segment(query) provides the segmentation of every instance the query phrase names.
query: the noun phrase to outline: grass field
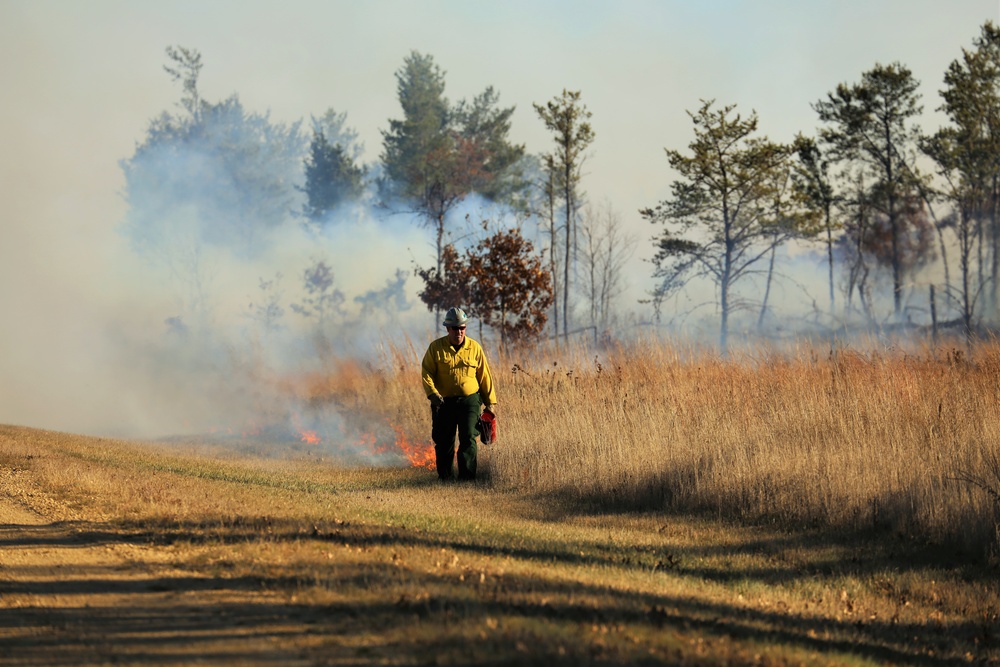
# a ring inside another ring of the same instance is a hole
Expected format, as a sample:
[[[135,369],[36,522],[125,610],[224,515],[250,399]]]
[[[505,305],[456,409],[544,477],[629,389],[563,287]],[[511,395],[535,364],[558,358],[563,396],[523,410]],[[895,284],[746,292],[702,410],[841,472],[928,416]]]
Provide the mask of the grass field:
[[[968,356],[949,349],[868,354],[846,351],[746,352],[725,360],[691,350],[639,345],[602,351],[523,354],[493,361],[500,388],[500,442],[481,450],[481,477],[476,483],[443,485],[404,455],[426,452],[429,417],[411,350],[392,350],[381,365],[340,360],[309,376],[283,378],[275,384],[299,399],[303,432],[337,414],[337,428],[320,429],[312,443],[272,431],[138,443],[0,425],[0,665],[170,664],[331,665],[392,664],[991,664],[1000,662],[1000,595],[997,562],[1000,349],[984,345]]]

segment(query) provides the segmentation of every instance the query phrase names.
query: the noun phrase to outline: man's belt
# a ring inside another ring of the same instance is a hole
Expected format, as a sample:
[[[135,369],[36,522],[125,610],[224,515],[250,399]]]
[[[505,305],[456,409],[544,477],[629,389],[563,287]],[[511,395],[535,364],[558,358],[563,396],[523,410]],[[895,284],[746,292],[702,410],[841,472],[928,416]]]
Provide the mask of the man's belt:
[[[475,395],[475,393],[467,395],[461,396],[447,396],[443,397],[445,402],[454,402],[468,398],[471,396]]]

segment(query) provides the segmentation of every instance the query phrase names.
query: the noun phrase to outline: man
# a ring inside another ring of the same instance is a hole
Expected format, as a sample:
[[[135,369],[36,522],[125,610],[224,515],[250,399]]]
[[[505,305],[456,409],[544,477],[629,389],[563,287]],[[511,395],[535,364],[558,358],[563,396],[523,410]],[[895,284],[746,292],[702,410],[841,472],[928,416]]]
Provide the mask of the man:
[[[447,329],[447,335],[432,342],[422,360],[422,379],[425,392],[431,402],[432,422],[432,437],[435,447],[438,477],[446,481],[452,479],[452,462],[455,455],[455,433],[458,432],[458,480],[475,480],[477,467],[477,436],[476,423],[480,415],[481,406],[485,406],[485,410],[495,414],[497,402],[494,385],[485,354],[480,344],[465,335],[468,319],[462,308],[454,307],[447,311],[443,324]]]

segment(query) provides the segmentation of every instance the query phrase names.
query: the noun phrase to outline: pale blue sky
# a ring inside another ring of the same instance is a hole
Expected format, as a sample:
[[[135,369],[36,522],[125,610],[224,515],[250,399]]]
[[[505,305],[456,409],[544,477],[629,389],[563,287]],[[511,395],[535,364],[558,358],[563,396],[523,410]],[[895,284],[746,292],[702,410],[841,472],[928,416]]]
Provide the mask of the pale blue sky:
[[[0,63],[7,102],[0,114],[4,145],[3,170],[20,174],[14,181],[32,180],[37,168],[59,161],[67,188],[93,183],[91,197],[112,199],[120,180],[116,160],[127,156],[150,118],[175,104],[180,91],[162,71],[164,46],[177,44],[200,49],[205,63],[201,89],[210,100],[237,93],[248,107],[290,122],[332,107],[345,112],[367,146],[365,159],[376,160],[387,119],[398,115],[393,74],[411,48],[432,54],[446,73],[450,98],[470,97],[490,84],[499,89],[502,103],[517,105],[513,133],[532,153],[549,149],[549,137],[530,107],[568,89],[581,90],[597,133],[586,190],[628,212],[665,194],[669,178],[661,148],[682,148],[691,136],[685,113],[705,97],[759,111],[762,128],[778,141],[815,129],[815,116],[809,105],[841,82],[854,81],[876,62],[901,61],[922,81],[929,127],[941,123],[932,116],[944,67],[971,43],[983,21],[999,14],[997,0],[784,2],[401,2],[109,1],[0,0]]]
[[[759,112],[762,130],[779,142],[817,128],[811,104],[842,82],[854,82],[877,62],[901,61],[923,84],[926,130],[940,125],[938,90],[947,65],[971,45],[985,19],[1000,20],[998,0],[637,1],[545,1],[259,0],[0,0],[0,308],[4,322],[0,332],[0,420],[45,422],[38,397],[51,393],[69,403],[87,383],[66,381],[65,369],[93,370],[86,353],[101,335],[95,325],[127,318],[118,308],[119,275],[107,268],[128,262],[114,229],[124,213],[118,160],[130,156],[151,118],[174,106],[181,92],[162,70],[166,45],[194,47],[203,53],[202,94],[213,101],[237,93],[248,109],[271,112],[273,120],[294,121],[333,107],[344,112],[366,145],[365,161],[375,161],[381,149],[380,130],[399,112],[393,75],[411,49],[431,54],[447,73],[447,95],[453,100],[471,97],[493,84],[505,105],[516,105],[512,135],[534,153],[550,150],[550,138],[531,108],[569,89],[582,91],[596,134],[583,186],[594,201],[609,200],[640,240],[629,296],[638,297],[649,287],[646,242],[653,231],[635,215],[638,207],[654,205],[669,191],[670,175],[662,148],[684,149],[692,135],[686,111],[696,109],[701,97]]]

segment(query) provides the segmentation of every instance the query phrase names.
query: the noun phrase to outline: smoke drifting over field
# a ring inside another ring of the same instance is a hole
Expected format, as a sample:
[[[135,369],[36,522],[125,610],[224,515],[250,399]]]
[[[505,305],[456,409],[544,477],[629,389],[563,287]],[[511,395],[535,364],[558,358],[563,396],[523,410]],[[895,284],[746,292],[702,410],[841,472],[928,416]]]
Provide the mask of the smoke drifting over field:
[[[420,287],[411,267],[433,265],[432,234],[411,214],[393,214],[364,202],[337,211],[318,224],[295,214],[302,209],[298,158],[285,161],[285,173],[250,171],[249,175],[284,184],[273,208],[254,205],[261,181],[235,178],[232,165],[201,149],[142,153],[145,161],[131,164],[127,205],[112,222],[57,236],[29,224],[45,215],[54,220],[100,220],[103,213],[56,200],[45,211],[21,210],[9,246],[24,249],[4,266],[9,278],[0,282],[0,298],[14,313],[31,312],[32,319],[10,318],[0,334],[7,355],[0,395],[0,421],[99,435],[150,437],[219,432],[294,438],[297,431],[313,431],[323,439],[343,433],[344,419],[334,408],[306,409],[295,383],[310,373],[328,371],[338,356],[378,359],[387,344],[406,344],[408,337],[419,350],[439,328],[416,295]],[[829,325],[822,258],[818,253],[779,256],[778,271],[794,277],[773,286],[767,329],[778,334]],[[718,339],[713,287],[695,285],[664,308],[664,323],[671,333],[704,342]],[[739,296],[748,306],[733,314],[733,342],[755,326],[764,283],[762,278],[747,282]],[[450,217],[450,227],[461,237],[468,213],[476,221],[483,204],[472,197]],[[619,338],[648,335],[649,327],[626,328],[612,333]],[[648,264],[636,261],[627,280],[650,271]]]
[[[338,355],[378,359],[385,344],[411,341],[420,349],[439,328],[416,295],[419,287],[410,267],[434,262],[429,233],[409,214],[389,215],[366,205],[340,211],[322,226],[310,226],[289,211],[277,223],[255,237],[252,253],[218,235],[222,226],[213,227],[213,241],[202,239],[202,225],[219,223],[218,213],[203,219],[184,206],[157,220],[165,234],[155,246],[138,249],[123,225],[129,212],[91,236],[43,237],[24,227],[12,241],[25,251],[20,264],[6,265],[12,275],[39,275],[32,261],[43,261],[42,277],[31,282],[0,281],[0,298],[15,312],[33,312],[35,321],[8,320],[0,334],[7,355],[0,395],[0,421],[97,435],[151,437],[214,432],[296,438],[296,431],[314,431],[325,440],[342,433],[343,419],[334,409],[308,410],[291,383],[313,372],[323,372]],[[826,306],[810,302],[825,295],[821,257],[810,254],[781,260],[782,269],[812,283],[785,282],[772,293],[773,318],[798,328]],[[698,341],[714,341],[718,335],[711,288],[689,292],[668,305],[663,324]],[[334,274],[329,292],[338,291],[344,297],[321,325],[306,287],[305,273],[322,261]],[[735,318],[734,341],[743,325],[751,329],[757,312],[750,308]],[[478,203],[471,201],[453,216],[457,226]],[[647,335],[649,328],[617,331],[620,336]],[[159,193],[161,201],[177,201],[179,193]],[[235,231],[240,221],[228,220]]]
[[[128,206],[114,222],[94,223],[88,233],[46,234],[48,227],[30,223],[50,218],[70,227],[92,213],[73,201],[16,213],[5,240],[12,258],[4,264],[5,280],[0,281],[0,301],[8,311],[26,316],[7,318],[0,332],[5,355],[0,393],[0,421],[99,435],[149,437],[217,431],[238,433],[273,426],[333,428],[333,424],[311,424],[283,379],[325,369],[336,356],[357,354],[376,359],[385,343],[405,341],[407,335],[424,341],[434,322],[418,298],[412,264],[430,264],[426,232],[408,215],[390,215],[363,205],[337,212],[321,225],[309,225],[293,212],[302,206],[293,187],[283,214],[255,231],[251,248],[242,234],[253,221],[204,204],[222,200],[226,174],[193,169],[193,157],[175,155],[169,164],[158,164],[148,187],[130,189]],[[308,293],[305,274],[321,264],[329,270],[325,291]],[[204,192],[193,195],[189,187],[193,176],[204,185]],[[151,235],[138,239],[134,222],[139,219]]]
[[[280,382],[308,373],[328,370],[336,357],[358,355],[377,358],[381,347],[427,330],[431,324],[426,308],[416,299],[413,278],[398,272],[413,253],[421,251],[424,242],[419,229],[403,220],[383,220],[365,211],[316,235],[292,220],[270,232],[267,247],[252,259],[235,257],[225,249],[206,245],[199,249],[199,276],[181,275],[168,265],[146,265],[135,287],[146,286],[129,296],[145,305],[141,317],[130,318],[112,334],[115,360],[137,389],[117,424],[147,434],[228,430],[243,432],[276,425],[296,411],[291,390]],[[331,270],[332,283],[325,294],[343,298],[321,319],[305,286],[305,275],[320,263]]]
[[[415,297],[414,278],[397,272],[425,250],[421,229],[401,218],[381,220],[366,211],[315,235],[291,219],[271,232],[268,246],[252,259],[236,258],[224,248],[205,246],[198,248],[198,275],[185,274],[176,267],[135,253],[120,238],[94,240],[93,245],[111,244],[115,249],[76,245],[74,261],[55,265],[48,284],[3,288],[4,302],[25,296],[17,291],[29,287],[37,314],[48,323],[41,329],[5,326],[5,350],[19,352],[3,386],[4,420],[91,434],[152,437],[172,434],[251,429],[264,418],[283,419],[295,411],[290,391],[276,386],[281,377],[319,371],[337,355],[360,354],[376,357],[382,344],[423,336],[433,325],[426,309]],[[345,296],[337,312],[320,325],[314,315],[307,317],[294,312],[289,305],[306,301],[303,273],[320,260],[333,270],[333,287]],[[98,267],[81,269],[99,256]]]

